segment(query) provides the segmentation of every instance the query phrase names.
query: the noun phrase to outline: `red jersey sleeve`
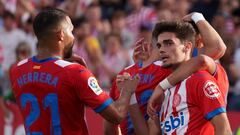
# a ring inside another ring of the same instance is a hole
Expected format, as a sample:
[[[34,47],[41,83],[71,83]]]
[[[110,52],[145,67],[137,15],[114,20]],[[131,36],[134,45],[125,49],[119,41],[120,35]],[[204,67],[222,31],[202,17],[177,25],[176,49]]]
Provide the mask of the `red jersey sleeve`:
[[[113,102],[111,98],[109,97],[107,93],[103,91],[95,77],[92,74],[89,70],[81,66],[81,68],[78,68],[76,72],[74,72],[74,77],[75,75],[73,82],[79,98],[80,98],[81,101],[93,109],[94,109],[94,111],[98,113],[105,109],[107,107]]]
[[[216,63],[216,70],[214,74],[213,75],[216,80],[221,91],[225,100],[226,105],[227,103],[227,96],[229,88],[229,81],[226,73],[223,67],[218,63]]]
[[[195,101],[196,103],[199,107],[205,118],[208,120],[212,119],[215,116],[221,113],[226,112],[224,99],[221,91],[218,86],[216,81],[211,75],[206,72],[202,72],[201,74],[196,73],[194,79],[192,79],[192,84],[195,86],[192,88],[192,92],[196,92],[192,95],[194,95]]]

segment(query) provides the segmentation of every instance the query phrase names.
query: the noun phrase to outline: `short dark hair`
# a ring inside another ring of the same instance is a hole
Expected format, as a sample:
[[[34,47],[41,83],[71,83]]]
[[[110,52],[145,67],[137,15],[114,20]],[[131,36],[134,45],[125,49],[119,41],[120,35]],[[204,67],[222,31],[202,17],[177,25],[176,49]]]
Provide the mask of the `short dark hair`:
[[[175,33],[176,37],[179,38],[181,42],[187,41],[191,41],[194,45],[195,41],[195,35],[196,33],[193,27],[190,23],[186,22],[178,21],[160,21],[162,22],[158,22],[155,26],[152,35],[153,40],[157,41],[159,34],[160,34],[164,32],[171,32]]]
[[[35,17],[35,18],[33,22],[33,26],[34,32],[38,39],[39,38],[40,38],[47,33],[57,26],[64,20],[65,20],[68,15],[67,13],[62,10],[58,9],[46,9],[42,11]]]

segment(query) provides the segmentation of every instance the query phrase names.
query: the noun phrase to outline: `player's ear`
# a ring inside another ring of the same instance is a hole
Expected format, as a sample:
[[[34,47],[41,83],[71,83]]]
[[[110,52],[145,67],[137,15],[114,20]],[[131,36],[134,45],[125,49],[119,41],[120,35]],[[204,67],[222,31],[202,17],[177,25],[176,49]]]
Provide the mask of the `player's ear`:
[[[192,51],[190,50],[194,47],[193,46],[192,42],[188,41],[187,43],[186,41],[184,48],[183,47],[183,52],[185,52],[185,53],[189,51]]]
[[[60,41],[63,41],[64,37],[64,31],[63,30],[59,30],[56,35],[57,35],[57,39]]]
[[[199,35],[198,35],[195,40],[196,42],[196,47],[198,48],[202,48],[203,46],[203,40],[201,36]]]

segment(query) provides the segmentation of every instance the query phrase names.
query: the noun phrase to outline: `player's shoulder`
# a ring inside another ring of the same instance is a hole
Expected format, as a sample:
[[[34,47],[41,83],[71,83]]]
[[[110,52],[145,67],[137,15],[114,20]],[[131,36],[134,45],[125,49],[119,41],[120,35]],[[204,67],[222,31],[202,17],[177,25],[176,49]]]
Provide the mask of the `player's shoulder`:
[[[62,68],[66,71],[70,73],[74,73],[73,74],[77,72],[77,73],[81,73],[79,71],[83,72],[84,71],[88,71],[88,69],[80,64],[71,62],[64,60],[60,59],[58,60],[57,60],[53,63],[56,65],[61,68]]]
[[[10,71],[14,71],[18,68],[22,67],[27,64],[30,60],[30,58],[25,58],[27,59],[24,59],[11,65],[10,70]]]
[[[130,73],[138,69],[138,65],[135,63],[131,65],[124,68],[124,69],[119,72],[119,74],[121,74],[125,72],[129,72]]]
[[[135,67],[136,65],[136,63],[133,64],[126,67],[121,71],[125,71],[130,70],[137,67]]]
[[[64,68],[68,68],[72,67],[73,68],[77,68],[78,66],[76,64],[65,60],[64,60],[61,59],[57,60],[53,63],[59,67]]]
[[[152,63],[149,70],[152,70],[150,71],[155,70],[159,73],[157,74],[160,74],[164,73],[168,74],[172,73],[172,70],[169,68],[164,68],[162,65],[162,61],[156,61]]]
[[[197,82],[204,82],[208,80],[215,81],[216,81],[214,78],[209,72],[205,71],[200,71],[196,72],[189,77],[188,80],[188,81],[195,82],[193,83],[197,84]]]

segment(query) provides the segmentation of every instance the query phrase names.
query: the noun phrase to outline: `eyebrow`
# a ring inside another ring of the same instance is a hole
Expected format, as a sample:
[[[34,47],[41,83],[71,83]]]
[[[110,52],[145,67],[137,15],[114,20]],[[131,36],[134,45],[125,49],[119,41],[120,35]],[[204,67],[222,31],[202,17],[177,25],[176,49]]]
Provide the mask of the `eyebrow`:
[[[175,42],[171,39],[166,39],[162,41],[164,42],[163,43]]]

